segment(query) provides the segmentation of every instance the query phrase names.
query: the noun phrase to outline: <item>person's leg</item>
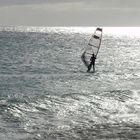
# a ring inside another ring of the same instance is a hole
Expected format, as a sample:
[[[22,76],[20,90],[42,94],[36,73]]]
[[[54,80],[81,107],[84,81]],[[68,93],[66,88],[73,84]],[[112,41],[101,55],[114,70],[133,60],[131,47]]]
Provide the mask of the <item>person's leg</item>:
[[[95,65],[93,65],[93,72],[95,72]]]
[[[92,64],[91,62],[88,67],[87,73],[88,72],[91,70]]]
[[[95,72],[95,61],[93,64],[93,72]]]

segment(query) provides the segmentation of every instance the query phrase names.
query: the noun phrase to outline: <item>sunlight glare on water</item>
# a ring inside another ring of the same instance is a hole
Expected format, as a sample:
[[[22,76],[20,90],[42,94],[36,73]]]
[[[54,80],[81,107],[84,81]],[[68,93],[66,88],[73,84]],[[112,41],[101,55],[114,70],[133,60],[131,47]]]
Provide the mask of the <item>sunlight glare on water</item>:
[[[104,27],[104,33],[107,34],[119,35],[117,36],[122,35],[131,36],[129,37],[138,36],[136,37],[140,36],[140,27]]]

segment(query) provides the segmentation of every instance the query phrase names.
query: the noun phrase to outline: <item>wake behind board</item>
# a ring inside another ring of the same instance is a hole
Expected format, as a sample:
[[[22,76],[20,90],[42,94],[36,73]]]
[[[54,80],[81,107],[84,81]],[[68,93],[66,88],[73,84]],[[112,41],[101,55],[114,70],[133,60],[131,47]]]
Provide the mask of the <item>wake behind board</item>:
[[[90,63],[90,59],[93,53],[94,54],[96,58],[99,51],[102,39],[102,28],[96,28],[95,32],[94,33],[91,37],[87,46],[81,56],[81,59],[85,66],[88,67]]]

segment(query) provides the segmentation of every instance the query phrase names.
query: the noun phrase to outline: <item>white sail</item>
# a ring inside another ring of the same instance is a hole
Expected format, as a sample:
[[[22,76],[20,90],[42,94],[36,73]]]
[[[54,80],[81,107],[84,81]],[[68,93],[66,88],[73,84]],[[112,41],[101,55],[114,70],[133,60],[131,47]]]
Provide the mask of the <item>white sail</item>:
[[[90,63],[90,59],[93,53],[94,54],[96,58],[99,51],[101,43],[102,37],[102,28],[97,28],[94,33],[91,37],[89,41],[88,45],[85,49],[85,50],[82,54],[81,58],[86,67],[88,67]]]

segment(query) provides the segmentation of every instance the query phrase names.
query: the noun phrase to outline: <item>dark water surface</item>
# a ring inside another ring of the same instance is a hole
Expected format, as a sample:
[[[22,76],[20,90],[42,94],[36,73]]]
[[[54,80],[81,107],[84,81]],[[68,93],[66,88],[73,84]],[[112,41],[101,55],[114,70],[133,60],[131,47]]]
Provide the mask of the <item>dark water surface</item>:
[[[0,140],[35,140],[69,140],[73,139],[77,140],[110,139],[140,139],[140,84],[140,39],[135,37],[117,36],[106,34],[104,32],[101,48],[96,63],[96,73],[86,73],[86,69],[80,60],[80,56],[89,39],[91,33],[81,32],[79,30],[68,28],[41,28],[30,27],[19,28],[1,27],[0,36]]]

